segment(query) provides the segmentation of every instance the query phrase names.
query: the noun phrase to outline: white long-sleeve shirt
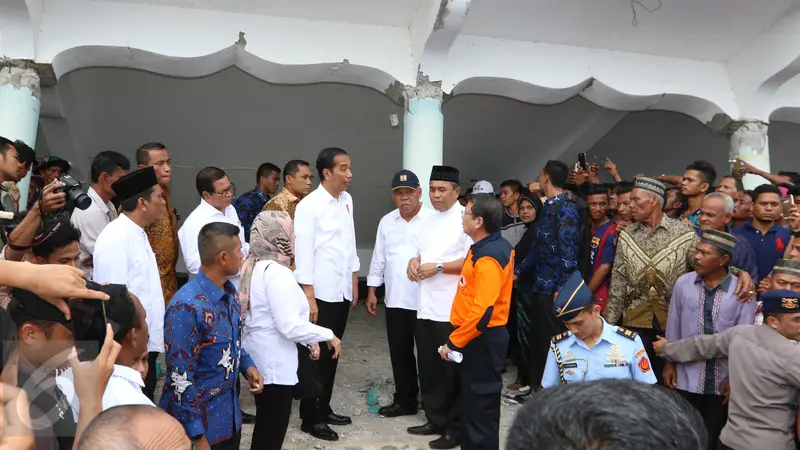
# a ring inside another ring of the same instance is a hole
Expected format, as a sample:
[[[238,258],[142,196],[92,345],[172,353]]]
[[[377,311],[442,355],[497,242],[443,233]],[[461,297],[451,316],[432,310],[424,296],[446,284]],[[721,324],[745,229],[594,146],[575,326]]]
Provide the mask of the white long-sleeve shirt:
[[[145,231],[123,213],[118,219],[108,224],[99,235],[95,244],[94,255],[94,269],[93,280],[98,283],[124,284],[140,301],[147,314],[146,320],[149,328],[148,352],[164,352],[163,337],[165,302],[156,259]]]
[[[464,232],[462,219],[465,208],[456,202],[449,210],[442,212],[435,211],[431,216],[424,219],[422,224],[423,232],[419,235],[417,246],[421,260],[421,264],[432,263],[445,263],[465,258],[473,242]],[[418,318],[440,322],[450,322],[450,315],[460,276],[456,274],[439,273],[430,278],[423,280],[419,283],[419,301]]]
[[[129,367],[115,364],[102,398],[102,410],[104,411],[116,406],[131,405],[140,405],[155,406],[142,391],[145,385],[140,373]],[[80,403],[74,387],[74,377],[72,368],[68,368],[56,377],[56,384],[69,403],[75,418],[79,418]]]
[[[407,274],[408,263],[411,258],[418,256],[418,251],[416,244],[423,229],[423,219],[434,213],[426,208],[422,208],[417,215],[407,222],[400,214],[399,208],[383,216],[379,224],[367,281],[367,285],[371,287],[377,287],[385,282],[386,286],[385,303],[387,308],[400,308],[410,310],[417,310],[419,299],[419,285],[409,280]]]
[[[73,226],[81,232],[81,236],[79,241],[80,257],[81,264],[90,256],[93,256],[96,241],[103,229],[112,221],[116,219],[118,215],[116,210],[111,202],[104,203],[97,192],[91,186],[86,193],[92,200],[91,205],[85,210],[75,209],[72,214],[70,220]],[[87,279],[92,279],[93,275],[93,267],[81,267]]]
[[[226,222],[239,227],[239,236],[242,243],[242,248],[243,257],[246,258],[249,250],[249,245],[245,240],[244,233],[244,229],[238,217],[235,207],[229,205],[225,210],[224,214],[205,201],[201,199],[200,203],[186,219],[178,232],[178,236],[182,254],[189,273],[193,275],[197,274],[201,266],[201,262],[198,245],[198,239],[200,231],[204,225],[214,222]],[[239,287],[238,276],[229,278],[234,285]]]
[[[306,345],[328,341],[334,338],[333,332],[329,329],[318,326],[309,321],[309,305],[304,293],[290,269],[274,261],[264,260],[257,263],[254,268],[251,279],[249,309],[245,319],[245,325],[243,333],[243,346],[263,375],[265,384],[293,385],[298,382],[297,374],[298,362],[296,343]]]
[[[316,299],[328,302],[352,301],[352,274],[360,269],[360,263],[357,255],[353,213],[352,197],[346,192],[342,192],[337,199],[333,197],[321,184],[317,189],[300,201],[296,208],[294,224],[295,238],[295,276],[298,283],[305,285],[313,285]]]

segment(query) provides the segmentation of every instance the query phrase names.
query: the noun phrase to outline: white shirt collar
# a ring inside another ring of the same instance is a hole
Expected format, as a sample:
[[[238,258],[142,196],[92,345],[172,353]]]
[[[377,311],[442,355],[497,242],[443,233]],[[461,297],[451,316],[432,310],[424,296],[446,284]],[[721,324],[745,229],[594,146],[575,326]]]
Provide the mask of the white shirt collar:
[[[91,198],[93,203],[97,205],[101,212],[108,215],[109,209],[107,204],[103,201],[99,195],[93,187],[89,187],[87,194]]]
[[[118,220],[122,220],[122,223],[127,223],[129,227],[134,227],[135,229],[143,234],[145,234],[145,230],[133,221],[126,214],[122,213],[124,214],[121,214]]]
[[[140,373],[137,371],[129,367],[115,364],[113,372],[111,377],[122,379],[142,388],[146,385],[145,384]]]

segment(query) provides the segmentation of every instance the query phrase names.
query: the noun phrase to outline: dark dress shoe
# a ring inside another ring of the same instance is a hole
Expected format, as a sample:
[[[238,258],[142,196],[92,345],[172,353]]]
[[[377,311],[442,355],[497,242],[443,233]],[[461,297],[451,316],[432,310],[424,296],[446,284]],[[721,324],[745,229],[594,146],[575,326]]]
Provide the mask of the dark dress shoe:
[[[339,435],[334,431],[326,424],[322,423],[318,424],[302,423],[301,426],[301,431],[302,431],[318,439],[330,441],[336,441],[339,439]]]
[[[442,434],[443,430],[429,422],[423,425],[410,427],[406,430],[409,434],[422,436]]]
[[[391,404],[391,405],[380,408],[378,412],[380,416],[390,418],[408,415],[416,415],[416,409],[410,408],[405,408],[397,404]]]
[[[324,423],[331,425],[349,425],[353,423],[350,417],[336,414],[332,412],[324,417]]]
[[[242,411],[242,420],[243,424],[255,424],[256,422],[256,416]]]
[[[438,439],[429,442],[429,447],[432,449],[452,449],[457,447],[460,445],[460,441],[452,435],[446,434]]]

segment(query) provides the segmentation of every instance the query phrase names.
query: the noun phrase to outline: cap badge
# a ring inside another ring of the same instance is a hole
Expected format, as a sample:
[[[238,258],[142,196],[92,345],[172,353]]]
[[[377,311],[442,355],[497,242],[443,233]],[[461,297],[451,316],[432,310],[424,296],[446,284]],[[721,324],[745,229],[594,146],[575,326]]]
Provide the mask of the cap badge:
[[[792,298],[782,298],[781,301],[781,305],[783,309],[794,309],[798,308],[798,299]]]

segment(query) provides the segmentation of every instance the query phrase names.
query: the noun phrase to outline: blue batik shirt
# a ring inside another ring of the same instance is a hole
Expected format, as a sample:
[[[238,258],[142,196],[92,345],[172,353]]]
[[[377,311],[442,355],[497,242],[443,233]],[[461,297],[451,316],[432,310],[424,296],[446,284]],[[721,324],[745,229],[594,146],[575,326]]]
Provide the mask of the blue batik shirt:
[[[241,309],[237,292],[231,281],[226,281],[223,291],[201,271],[196,276],[179,290],[167,306],[164,323],[164,333],[167,373],[159,406],[179,421],[189,437],[204,435],[211,445],[230,439],[241,429],[242,423],[238,392],[238,373],[246,374],[247,369],[256,365],[241,345]]]
[[[568,194],[563,193],[545,200],[541,218],[534,223],[534,235],[528,255],[515,270],[515,275],[519,277],[531,270],[534,280],[532,289],[534,293],[548,295],[561,288],[565,281],[576,269],[580,246],[580,217],[576,203],[568,199]]]
[[[269,196],[267,196],[258,188],[253,189],[255,190],[250,191],[235,199],[232,203],[236,210],[240,221],[244,229],[245,239],[249,244],[250,238],[250,233],[252,224],[255,218],[263,209],[266,204],[269,200]]]

